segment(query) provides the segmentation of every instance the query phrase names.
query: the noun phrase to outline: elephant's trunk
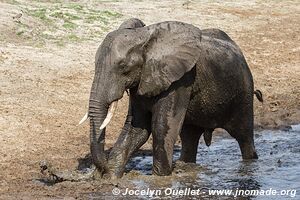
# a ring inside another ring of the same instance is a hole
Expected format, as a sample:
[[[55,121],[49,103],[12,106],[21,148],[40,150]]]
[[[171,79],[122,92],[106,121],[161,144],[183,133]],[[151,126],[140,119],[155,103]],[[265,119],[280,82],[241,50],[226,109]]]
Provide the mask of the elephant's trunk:
[[[103,174],[107,172],[108,171],[107,166],[107,157],[104,150],[105,140],[105,127],[104,129],[100,129],[101,126],[107,114],[108,110],[107,106],[99,104],[101,103],[97,101],[90,100],[89,112],[90,122],[90,146],[91,154],[93,162],[101,174]]]
[[[108,172],[107,163],[107,156],[105,152],[104,145],[105,147],[105,128],[108,124],[113,116],[114,113],[117,106],[117,101],[113,102],[109,107],[109,109],[108,110],[106,106],[101,106],[101,105],[98,101],[93,103],[94,102],[90,100],[89,116],[90,118],[90,145],[92,158],[93,162],[96,166],[101,174]]]

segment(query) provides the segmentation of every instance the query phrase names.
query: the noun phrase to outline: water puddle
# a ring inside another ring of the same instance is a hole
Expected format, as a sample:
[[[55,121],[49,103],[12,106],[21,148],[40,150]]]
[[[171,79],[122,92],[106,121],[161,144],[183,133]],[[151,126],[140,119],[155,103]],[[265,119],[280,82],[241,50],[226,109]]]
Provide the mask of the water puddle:
[[[166,188],[181,189],[189,188],[194,189],[200,188],[203,192],[200,196],[204,197],[209,197],[207,189],[226,189],[236,191],[237,189],[242,190],[277,190],[279,193],[282,190],[296,190],[300,194],[300,126],[298,125],[287,131],[272,131],[266,130],[255,133],[255,143],[259,159],[255,161],[242,161],[238,144],[234,139],[227,135],[219,136],[221,135],[213,136],[213,144],[207,148],[202,140],[199,145],[196,165],[191,165],[179,164],[175,167],[173,175],[169,177],[162,177],[150,176],[152,164],[152,157],[151,153],[134,157],[127,166],[132,171],[126,175],[130,182],[134,184],[135,189],[144,190],[148,188],[153,190],[157,189],[161,190]],[[295,192],[290,191],[287,195],[281,195],[269,196],[270,199],[289,199],[295,195]],[[253,195],[250,199],[263,199],[268,198],[264,195]],[[160,196],[151,195],[138,197],[147,199],[150,197],[154,200]],[[174,153],[174,160],[178,159],[180,155],[178,147]],[[133,171],[137,171],[143,175],[128,177]],[[216,199],[233,199],[223,194],[223,197],[212,197]],[[199,196],[191,196],[191,198],[198,199]],[[298,193],[294,199],[300,198]],[[180,197],[175,195],[172,198]]]

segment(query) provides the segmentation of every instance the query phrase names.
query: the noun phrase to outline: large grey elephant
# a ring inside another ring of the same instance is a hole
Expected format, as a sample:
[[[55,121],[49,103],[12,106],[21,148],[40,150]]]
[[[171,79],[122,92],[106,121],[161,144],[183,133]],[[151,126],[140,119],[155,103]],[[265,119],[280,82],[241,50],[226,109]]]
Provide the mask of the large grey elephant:
[[[238,142],[243,159],[254,159],[258,157],[255,150],[253,135],[253,95],[256,94],[259,100],[262,100],[260,91],[254,91],[252,75],[240,49],[223,30],[211,29],[202,30],[192,25],[176,21],[169,21],[146,26],[139,19],[130,19],[122,24],[118,29],[108,34],[97,51],[95,65],[95,74],[91,90],[89,102],[89,108],[87,116],[90,120],[90,144],[92,159],[100,173],[112,177],[122,177],[125,166],[132,153],[141,147],[148,139],[151,132],[153,137],[153,173],[157,175],[170,175],[172,171],[172,157],[174,144],[179,134],[182,141],[181,160],[185,162],[195,162],[199,138],[204,132],[205,140],[210,145],[211,133],[217,127],[226,129]],[[128,90],[130,96],[128,114],[122,131],[117,141],[109,154],[105,153],[105,128],[112,116],[118,100],[122,99],[123,93]]]

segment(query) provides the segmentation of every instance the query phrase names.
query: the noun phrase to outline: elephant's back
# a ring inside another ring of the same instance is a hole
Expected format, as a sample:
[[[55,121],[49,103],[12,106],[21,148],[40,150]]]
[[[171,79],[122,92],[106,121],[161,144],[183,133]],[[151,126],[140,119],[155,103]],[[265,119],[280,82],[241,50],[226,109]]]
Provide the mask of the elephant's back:
[[[234,43],[232,39],[223,31],[219,29],[211,28],[209,29],[203,29],[202,32],[202,36],[205,36],[217,39],[229,41]]]

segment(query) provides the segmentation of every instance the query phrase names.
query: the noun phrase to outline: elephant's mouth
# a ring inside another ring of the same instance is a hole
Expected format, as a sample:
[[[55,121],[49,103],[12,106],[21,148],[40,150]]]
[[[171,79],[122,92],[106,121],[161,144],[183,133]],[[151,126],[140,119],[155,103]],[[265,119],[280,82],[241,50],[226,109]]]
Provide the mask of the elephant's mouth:
[[[110,122],[116,110],[118,104],[118,100],[113,102],[112,102],[109,107],[108,112],[105,119],[104,120],[100,127],[100,130],[104,129]]]
[[[103,122],[100,127],[100,130],[104,129],[110,122],[116,110],[118,104],[118,100],[117,100],[113,102],[112,102],[109,107],[107,114]],[[80,125],[85,122],[85,121],[89,119],[88,113],[88,111],[80,121],[79,124]]]

